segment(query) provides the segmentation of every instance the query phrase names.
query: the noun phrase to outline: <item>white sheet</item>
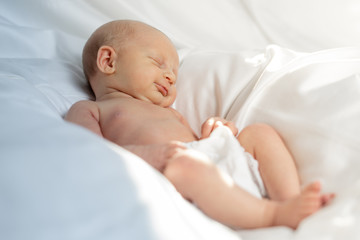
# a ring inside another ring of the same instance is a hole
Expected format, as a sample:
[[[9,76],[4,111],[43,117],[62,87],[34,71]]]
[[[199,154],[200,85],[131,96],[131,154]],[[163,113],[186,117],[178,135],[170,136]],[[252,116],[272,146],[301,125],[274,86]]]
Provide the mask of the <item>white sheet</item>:
[[[125,0],[97,1],[15,0],[2,3],[0,10],[0,154],[0,239],[7,239],[193,239],[266,239],[274,236],[278,239],[356,239],[360,213],[357,206],[360,187],[358,169],[359,75],[359,48],[342,48],[313,53],[303,53],[268,44],[275,43],[297,50],[305,51],[359,44],[359,6],[356,0],[338,1],[294,1],[278,0],[228,1],[224,2],[200,0],[195,1]],[[92,98],[82,73],[80,59],[82,46],[91,32],[99,25],[116,18],[128,18],[142,20],[159,28],[173,39],[181,55],[181,67],[178,83],[179,94],[176,106],[186,116],[197,131],[202,121],[212,115],[219,115],[234,120],[240,128],[251,122],[262,121],[272,124],[280,131],[294,155],[304,182],[321,178],[327,191],[335,191],[338,195],[333,204],[304,221],[296,232],[283,227],[235,232],[211,220],[179,196],[168,182],[140,159],[76,126],[63,122],[62,117],[74,101]]]
[[[312,239],[331,238],[340,239],[345,236],[357,236],[359,224],[358,205],[353,203],[359,202],[358,185],[360,181],[359,143],[360,93],[360,47],[334,49],[308,54],[298,53],[270,45],[264,53],[246,59],[243,54],[231,53],[226,54],[217,52],[196,53],[185,59],[184,63],[189,59],[189,64],[182,64],[181,71],[191,73],[185,81],[183,74],[178,82],[180,94],[177,101],[177,108],[187,117],[193,120],[191,124],[196,127],[209,115],[218,115],[234,121],[241,128],[251,123],[264,122],[273,126],[280,132],[295,158],[303,184],[316,180],[321,180],[325,191],[337,193],[337,197],[333,204],[302,222],[299,229],[294,233],[291,239]],[[247,237],[265,238],[272,230],[245,231]],[[214,69],[216,64],[216,71],[210,71],[201,81],[200,74],[207,68]],[[201,66],[191,63],[194,58],[203,58]],[[225,85],[222,81],[226,76],[233,81]],[[290,239],[284,229],[284,239]],[[236,68],[232,67],[228,62],[236,63]],[[241,88],[235,88],[232,86],[246,86]],[[194,106],[193,102],[200,102]]]
[[[13,26],[8,28],[9,36],[19,35],[10,39],[3,48],[11,44],[20,46],[25,41],[35,45],[33,51],[40,51],[44,55],[27,57],[25,52],[20,51],[12,57],[6,56],[0,59],[0,109],[1,113],[0,124],[0,239],[161,239],[229,239],[234,240],[238,238],[230,229],[210,219],[180,196],[166,179],[142,160],[123,149],[99,138],[81,127],[65,122],[62,117],[74,101],[91,97],[79,66],[70,61],[53,57],[57,51],[67,56],[58,45],[45,43],[58,35],[58,31],[41,31],[35,29]],[[65,36],[60,46],[73,39]],[[44,41],[41,50],[37,45],[38,40]]]
[[[354,46],[360,46],[360,29],[358,25],[360,13],[360,5],[359,1],[353,0],[294,0],[290,1],[286,0],[274,0],[270,1],[262,0],[243,0],[244,5],[252,19],[266,39],[268,43],[280,45],[298,51],[316,51],[331,48]]]

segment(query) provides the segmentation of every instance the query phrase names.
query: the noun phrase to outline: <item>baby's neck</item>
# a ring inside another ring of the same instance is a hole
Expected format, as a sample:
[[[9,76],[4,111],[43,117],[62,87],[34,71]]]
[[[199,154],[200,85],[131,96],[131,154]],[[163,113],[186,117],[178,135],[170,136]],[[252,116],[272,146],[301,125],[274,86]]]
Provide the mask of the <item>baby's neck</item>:
[[[134,97],[130,95],[123,92],[117,91],[110,91],[106,93],[99,96],[96,96],[96,101],[100,101],[107,100],[115,98],[132,98]]]

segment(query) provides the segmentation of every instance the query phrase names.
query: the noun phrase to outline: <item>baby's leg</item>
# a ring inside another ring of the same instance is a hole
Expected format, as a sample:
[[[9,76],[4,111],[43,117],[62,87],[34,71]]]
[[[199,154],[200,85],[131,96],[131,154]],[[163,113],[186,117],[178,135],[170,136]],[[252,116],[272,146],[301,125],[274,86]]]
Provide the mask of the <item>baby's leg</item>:
[[[174,155],[169,161],[164,171],[164,175],[172,182],[177,190],[181,193],[183,197],[194,203],[206,214],[210,217],[227,225],[232,227],[251,228],[272,226],[273,222],[274,216],[269,214],[274,214],[275,210],[275,205],[268,200],[264,199],[259,199],[253,196],[244,190],[238,187],[228,175],[222,173],[216,166],[211,163],[205,155],[193,150],[183,150]]]
[[[312,184],[307,187],[296,197],[287,201],[280,202],[264,199],[259,199],[250,194],[236,185],[228,175],[222,173],[215,165],[211,164],[207,157],[203,154],[192,150],[182,150],[173,156],[168,163],[164,171],[164,175],[171,181],[182,196],[193,202],[206,214],[210,217],[231,227],[240,228],[255,228],[282,225],[296,228],[301,220],[318,210],[324,201],[328,201],[332,196],[320,195],[320,184],[316,183]]]
[[[297,197],[283,202],[276,202],[272,201],[276,207],[274,220],[273,225],[285,225],[292,228],[296,229],[299,224],[303,219],[312,214],[324,206],[334,198],[334,194],[320,194],[321,188],[321,184],[317,181],[306,186]]]
[[[300,182],[295,163],[290,153],[278,133],[274,129],[267,125],[263,124],[255,124],[247,127],[241,131],[238,137],[238,140],[245,150],[251,154],[258,162],[259,166],[259,170],[270,199],[280,201],[289,199],[296,196],[300,193]]]

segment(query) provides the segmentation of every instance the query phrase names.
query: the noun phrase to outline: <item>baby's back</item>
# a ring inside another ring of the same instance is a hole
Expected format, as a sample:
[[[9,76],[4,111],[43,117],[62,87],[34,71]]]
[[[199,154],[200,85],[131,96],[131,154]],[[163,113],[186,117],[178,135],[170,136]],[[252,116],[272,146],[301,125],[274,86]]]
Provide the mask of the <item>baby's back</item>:
[[[171,108],[165,108],[146,102],[131,98],[113,98],[115,99],[97,102],[100,109],[100,125],[104,137],[111,141],[120,145],[135,144],[145,144],[166,143],[173,140],[188,142],[196,140],[196,137],[193,132],[182,119],[181,115]]]

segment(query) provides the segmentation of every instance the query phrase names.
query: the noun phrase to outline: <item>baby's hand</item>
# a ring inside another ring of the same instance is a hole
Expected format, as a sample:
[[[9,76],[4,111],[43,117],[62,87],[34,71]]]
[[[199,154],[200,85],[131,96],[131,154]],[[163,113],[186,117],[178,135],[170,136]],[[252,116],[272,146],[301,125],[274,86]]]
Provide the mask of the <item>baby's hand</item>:
[[[173,141],[168,143],[162,144],[140,145],[130,145],[122,146],[126,149],[130,151],[143,159],[152,166],[161,172],[163,171],[169,159],[181,149],[186,149],[186,147],[182,142],[174,141]]]
[[[211,117],[204,122],[201,129],[201,139],[203,139],[209,137],[210,135],[218,126],[223,125],[227,127],[231,130],[234,135],[237,135],[238,131],[238,130],[234,123],[218,117]]]

